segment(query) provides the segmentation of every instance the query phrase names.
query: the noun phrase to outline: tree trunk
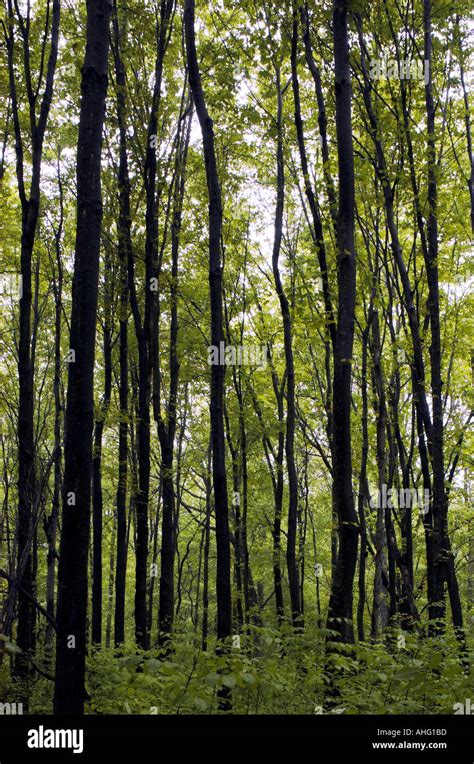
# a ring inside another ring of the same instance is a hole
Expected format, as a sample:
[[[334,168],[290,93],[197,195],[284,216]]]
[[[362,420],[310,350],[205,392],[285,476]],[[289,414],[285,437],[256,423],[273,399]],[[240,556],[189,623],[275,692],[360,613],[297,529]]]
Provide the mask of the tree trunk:
[[[63,407],[61,387],[61,321],[63,306],[62,302],[63,272],[61,257],[61,238],[63,226],[63,207],[62,186],[59,174],[59,157],[58,159],[58,181],[60,192],[60,200],[61,214],[60,223],[55,233],[56,260],[58,272],[53,284],[55,299],[55,346],[54,379],[53,385],[55,410],[54,427],[54,480],[51,515],[44,517],[44,526],[48,545],[46,595],[46,608],[53,621],[55,616],[55,599],[56,561],[58,557],[56,546],[56,540],[60,508],[62,485],[62,412]],[[54,632],[52,625],[48,622],[45,635],[45,652],[48,663],[52,661],[52,651]]]
[[[293,21],[292,49],[291,56],[292,78],[295,112],[295,124],[305,191],[313,221],[311,232],[319,263],[325,309],[326,329],[334,351],[336,341],[336,328],[329,283],[329,278],[324,237],[321,217],[316,197],[312,186],[306,150],[303,121],[301,115],[300,92],[297,68],[298,16],[295,10]],[[325,144],[325,127],[322,141],[327,151],[327,140]],[[323,157],[323,162],[327,163],[328,159]],[[325,126],[325,116],[322,122]]]
[[[116,2],[114,2],[112,20],[113,24],[114,56],[117,91],[116,97],[120,139],[118,177],[119,197],[118,244],[120,267],[120,310],[119,333],[119,399],[120,413],[118,459],[118,478],[116,498],[117,523],[116,542],[117,546],[116,561],[115,590],[114,642],[116,646],[124,642],[127,544],[127,512],[126,508],[128,473],[128,403],[129,399],[128,358],[128,321],[129,301],[127,271],[129,262],[133,257],[131,234],[130,187],[128,164],[126,127],[125,123],[126,105],[125,93],[126,81],[121,52],[121,33]]]
[[[433,542],[435,549],[435,588],[430,606],[430,619],[438,619],[444,617],[444,583],[447,582],[449,592],[453,623],[463,641],[463,617],[458,584],[451,549],[447,525],[448,503],[445,486],[443,401],[442,390],[443,386],[442,375],[438,258],[437,186],[437,171],[435,133],[435,105],[433,96],[432,69],[431,0],[424,0],[424,57],[428,67],[429,75],[425,83],[425,93],[427,124],[428,156],[428,205],[429,209],[427,225],[428,255],[426,262],[426,271],[429,291],[428,304],[430,316],[431,342],[430,349],[431,371],[432,425],[431,452],[432,456],[432,481],[433,495],[431,511],[432,521]]]
[[[20,678],[29,673],[29,656],[34,647],[34,610],[32,602],[33,586],[31,547],[37,508],[34,435],[34,366],[31,343],[32,272],[31,264],[39,213],[41,172],[44,136],[50,109],[57,58],[60,15],[60,0],[53,1],[50,34],[50,50],[47,63],[45,86],[38,117],[36,110],[36,103],[31,76],[29,26],[21,16],[19,6],[8,0],[8,31],[6,38],[10,99],[14,126],[17,180],[22,213],[21,253],[20,258],[22,292],[19,307],[18,371],[19,376],[18,427],[18,487],[17,580],[10,589],[8,597],[18,597],[17,610],[17,645],[22,651],[17,657],[14,668],[16,676]],[[25,187],[26,177],[24,162],[24,148],[16,86],[14,30],[18,28],[22,29],[24,72],[29,111],[31,154],[31,180],[28,194]],[[48,25],[43,42],[47,45]]]
[[[387,466],[386,431],[387,418],[384,382],[382,370],[382,347],[380,335],[379,313],[375,307],[371,323],[372,337],[372,350],[373,362],[372,371],[374,412],[376,417],[376,457],[378,473],[378,495],[380,499],[377,507],[376,528],[374,539],[375,551],[374,594],[371,638],[376,641],[387,625],[389,614],[387,599],[387,542],[385,524],[385,518],[390,509],[384,505],[383,497],[387,488],[387,481],[388,475]]]
[[[184,114],[180,114],[180,136],[176,151],[175,174],[176,172],[171,230],[171,286],[170,290],[171,310],[169,364],[169,391],[165,418],[161,413],[161,376],[158,351],[155,355],[154,378],[154,398],[155,418],[157,422],[162,462],[161,468],[163,505],[162,516],[161,559],[158,623],[158,642],[164,646],[170,638],[174,616],[174,564],[176,543],[175,490],[173,471],[178,389],[180,365],[178,355],[178,271],[179,249],[185,182],[185,177],[192,113],[183,125]],[[181,105],[184,106],[184,93]]]
[[[213,123],[208,113],[203,92],[195,42],[194,0],[185,0],[184,21],[189,81],[202,133],[209,202],[209,278],[211,309],[211,341],[213,346],[219,348],[224,343],[222,297],[221,239],[222,233],[222,202],[215,153]],[[217,554],[217,638],[223,648],[229,642],[232,631],[231,571],[228,513],[228,501],[225,458],[225,440],[223,414],[223,398],[225,378],[225,368],[218,363],[211,366],[210,410],[212,445],[212,463]],[[222,708],[230,707],[229,692],[220,698]]]
[[[366,570],[367,544],[367,531],[365,515],[365,506],[367,486],[367,466],[369,446],[368,431],[368,404],[367,381],[367,366],[369,321],[362,335],[361,393],[362,401],[362,439],[361,460],[359,476],[358,511],[361,538],[359,558],[358,594],[357,617],[357,631],[359,641],[365,641],[364,613],[366,598]]]
[[[253,388],[251,390],[254,407],[262,429],[262,440],[268,467],[271,476],[274,499],[274,514],[272,527],[273,557],[273,578],[275,593],[276,616],[279,624],[283,623],[285,615],[283,591],[283,576],[281,566],[281,525],[283,506],[283,500],[284,478],[283,465],[285,449],[284,406],[284,389],[286,378],[286,373],[281,384],[275,369],[272,363],[271,371],[273,388],[277,406],[278,426],[278,444],[275,450],[265,430],[265,424],[262,411]],[[271,356],[269,352],[269,358],[271,363]]]
[[[280,277],[279,262],[283,229],[284,189],[285,184],[282,128],[283,102],[279,69],[276,69],[276,79],[278,104],[276,121],[277,125],[277,199],[275,213],[274,236],[272,258],[273,275],[283,323],[284,345],[286,368],[286,402],[287,400],[285,450],[288,478],[289,500],[287,542],[286,554],[292,617],[293,624],[302,626],[302,616],[299,577],[296,550],[298,511],[298,484],[294,450],[295,428],[295,381],[291,316],[289,303]]]
[[[103,518],[102,463],[102,444],[103,432],[110,403],[112,384],[112,342],[110,294],[111,265],[109,255],[106,259],[104,282],[104,316],[103,339],[104,371],[104,392],[98,418],[95,424],[94,435],[92,474],[92,508],[93,548],[92,603],[92,643],[99,645],[102,641],[102,570],[103,566],[102,553]]]
[[[85,62],[82,70],[80,118],[77,157],[77,225],[71,317],[70,347],[75,353],[75,362],[69,364],[68,393],[65,420],[65,461],[61,542],[58,581],[56,672],[54,700],[54,713],[83,713],[85,696],[85,669],[89,531],[92,452],[94,355],[95,345],[102,207],[100,175],[101,171],[101,148],[107,86],[107,68],[110,6],[107,0],[88,1]]]
[[[333,0],[333,28],[335,71],[336,127],[338,154],[339,194],[338,223],[338,282],[339,294],[333,388],[333,419],[334,435],[333,456],[334,466],[333,485],[334,501],[339,523],[339,548],[331,590],[328,619],[329,627],[338,633],[338,639],[345,642],[354,642],[353,619],[353,583],[357,561],[358,541],[358,522],[355,510],[352,488],[352,463],[350,411],[356,277],[356,261],[354,235],[354,162],[352,141],[351,86],[347,21],[348,0]]]
[[[206,509],[204,530],[203,569],[203,583],[202,606],[203,606],[201,648],[203,652],[207,652],[208,640],[209,612],[209,565],[210,543],[210,530],[212,507],[212,498],[210,473],[211,467],[211,447],[208,450],[208,474],[205,481],[206,489]]]
[[[105,642],[106,649],[110,648],[111,643],[112,625],[113,602],[114,590],[115,568],[115,555],[116,533],[116,516],[115,513],[112,522],[112,529],[109,560],[109,569],[107,595],[106,635]]]

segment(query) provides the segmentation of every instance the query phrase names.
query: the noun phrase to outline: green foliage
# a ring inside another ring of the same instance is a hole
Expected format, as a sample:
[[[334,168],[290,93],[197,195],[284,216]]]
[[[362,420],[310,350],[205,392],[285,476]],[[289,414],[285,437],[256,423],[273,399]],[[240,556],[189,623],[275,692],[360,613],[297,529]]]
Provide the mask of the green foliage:
[[[214,651],[203,652],[183,635],[176,638],[174,654],[166,656],[158,650],[140,651],[131,646],[120,650],[104,649],[94,653],[88,659],[86,688],[91,697],[85,712],[93,714],[201,714],[218,713],[217,692],[225,686],[232,690],[233,714],[309,714],[332,713],[357,714],[451,714],[455,703],[462,703],[474,693],[474,673],[461,665],[455,636],[451,631],[444,638],[428,638],[414,632],[390,632],[383,643],[360,643],[355,646],[340,645],[325,658],[325,645],[331,637],[330,631],[309,626],[303,633],[292,633],[291,629],[252,628],[252,640],[248,640],[249,650],[232,651],[230,655],[218,657]],[[35,681],[32,699],[32,710],[42,710],[49,688],[46,680],[40,678]],[[474,653],[471,648],[470,661],[474,661]],[[401,635],[405,646],[399,647]]]

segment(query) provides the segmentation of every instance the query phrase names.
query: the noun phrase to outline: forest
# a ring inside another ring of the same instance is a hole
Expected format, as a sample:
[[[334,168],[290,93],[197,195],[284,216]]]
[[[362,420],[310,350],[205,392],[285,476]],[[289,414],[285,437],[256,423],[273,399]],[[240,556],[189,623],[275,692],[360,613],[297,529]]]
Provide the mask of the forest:
[[[474,171],[470,105],[473,10],[464,0],[0,0],[0,705],[2,714],[467,714],[474,706],[474,541],[472,442],[474,359],[473,309]]]

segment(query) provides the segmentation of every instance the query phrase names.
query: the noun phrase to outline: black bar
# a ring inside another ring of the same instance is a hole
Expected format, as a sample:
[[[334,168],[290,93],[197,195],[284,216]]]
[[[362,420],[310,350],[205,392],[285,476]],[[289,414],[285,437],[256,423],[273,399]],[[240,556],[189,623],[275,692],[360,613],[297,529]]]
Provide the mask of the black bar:
[[[352,757],[359,755],[383,762],[387,754],[398,757],[414,754],[422,761],[431,762],[433,755],[460,764],[474,764],[474,719],[470,716],[417,716],[389,716],[324,715],[302,716],[163,716],[69,716],[21,715],[16,716],[0,716],[0,764],[14,764],[25,761],[100,761],[106,764],[132,757],[131,764],[137,764],[149,758],[154,761],[161,755],[160,741],[163,736],[182,738],[249,735],[279,737],[286,736],[311,737],[317,739],[316,748],[310,749],[319,756],[324,751],[333,755],[346,754]],[[55,743],[65,742],[80,748],[79,730],[83,733],[83,751],[75,754],[71,748],[46,748],[51,740]],[[28,748],[28,739],[35,743],[43,743],[43,748]],[[56,737],[55,730],[70,730],[70,734]],[[76,737],[72,737],[72,730],[77,730]]]

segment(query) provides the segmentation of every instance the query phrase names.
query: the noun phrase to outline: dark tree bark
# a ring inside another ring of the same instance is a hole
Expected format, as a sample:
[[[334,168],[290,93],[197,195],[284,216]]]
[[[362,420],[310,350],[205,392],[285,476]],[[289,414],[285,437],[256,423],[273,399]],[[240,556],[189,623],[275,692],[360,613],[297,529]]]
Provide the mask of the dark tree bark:
[[[397,456],[401,474],[401,483],[404,490],[410,490],[410,474],[414,451],[416,432],[415,402],[413,406],[411,444],[408,452],[403,442],[399,419],[400,396],[401,386],[399,363],[397,348],[397,333],[393,325],[393,293],[392,286],[388,282],[388,303],[385,319],[392,340],[394,368],[388,388],[388,394],[391,422],[387,421],[387,436],[389,445],[391,478],[389,483],[395,482],[399,485],[400,481],[395,476]],[[414,596],[413,556],[412,519],[412,509],[410,505],[401,511],[400,525],[401,539],[401,548],[399,552],[392,523],[387,529],[387,541],[393,552],[401,577],[401,593],[398,599],[401,626],[405,630],[412,630],[419,618]],[[389,267],[385,250],[385,269],[387,273]],[[391,518],[391,513],[387,515]]]
[[[283,497],[284,483],[283,462],[285,450],[284,413],[283,389],[279,389],[278,382],[279,381],[275,380],[274,390],[278,392],[277,404],[279,425],[278,440],[275,463],[275,474],[272,481],[273,485],[275,509],[272,532],[273,542],[273,574],[275,590],[275,601],[277,617],[280,624],[284,621],[285,614],[283,588],[283,575],[281,565],[281,525],[283,509]]]
[[[152,367],[152,327],[155,309],[154,302],[153,280],[157,279],[158,222],[156,178],[157,174],[156,141],[158,129],[158,114],[160,105],[164,57],[169,40],[168,27],[173,7],[173,0],[161,0],[159,22],[157,26],[157,53],[155,65],[155,79],[147,131],[147,142],[144,167],[144,179],[146,202],[145,226],[146,230],[145,253],[145,298],[142,318],[140,311],[135,284],[133,255],[129,260],[129,293],[138,348],[138,486],[136,505],[136,573],[135,596],[135,635],[137,644],[145,650],[149,645],[149,634],[146,599],[147,593],[148,538],[148,512],[150,477],[150,410]]]
[[[250,565],[250,561],[248,541],[248,464],[247,441],[247,432],[245,423],[244,404],[242,389],[242,381],[239,375],[238,393],[237,394],[239,405],[239,445],[241,457],[242,473],[242,506],[241,529],[241,539],[243,562],[243,581],[246,621],[249,622],[251,614],[254,623],[258,623],[259,617],[257,611],[258,599]]]
[[[285,437],[284,414],[284,390],[286,382],[286,372],[280,382],[272,360],[270,349],[268,349],[267,354],[271,369],[272,384],[276,401],[278,422],[278,439],[276,449],[267,433],[263,414],[254,390],[250,386],[254,408],[261,426],[263,447],[271,479],[274,498],[274,514],[272,528],[273,556],[273,578],[275,593],[275,604],[278,623],[282,625],[285,615],[283,588],[283,575],[281,565],[281,526],[283,507]],[[263,310],[259,304],[259,311]]]
[[[208,112],[203,92],[195,42],[195,23],[194,0],[185,0],[184,20],[189,80],[192,94],[202,133],[209,202],[209,278],[211,309],[211,341],[213,346],[219,348],[224,341],[222,299],[221,241],[222,231],[222,204],[215,152],[213,124]],[[225,377],[225,367],[215,363],[211,368],[210,416],[211,420],[213,488],[214,492],[214,507],[216,523],[217,567],[217,637],[222,646],[228,642],[232,632],[232,618],[228,497],[225,460],[225,439],[223,413],[223,400]],[[230,704],[226,698],[221,698],[221,703],[224,708]]]
[[[251,610],[254,620],[256,616],[257,595],[253,582],[250,565],[247,530],[248,506],[248,469],[247,432],[245,420],[245,404],[241,368],[234,365],[232,369],[232,381],[238,405],[238,432],[237,445],[234,446],[227,409],[224,407],[227,441],[232,460],[233,492],[235,499],[233,503],[234,537],[235,580],[237,591],[237,595],[234,605],[240,632],[245,624],[247,634]],[[246,276],[247,270],[247,254],[244,255],[241,318],[238,333],[238,344],[243,347],[247,304]],[[232,345],[232,340],[228,306],[224,299],[224,308],[226,335],[227,342]]]
[[[284,192],[285,184],[282,125],[283,109],[283,99],[279,69],[275,69],[278,102],[276,122],[277,128],[277,198],[275,211],[274,234],[272,257],[272,267],[275,286],[280,305],[280,309],[283,323],[284,347],[286,366],[286,428],[285,451],[288,479],[289,498],[287,542],[286,555],[292,617],[293,624],[302,626],[302,616],[299,575],[296,551],[298,513],[298,483],[294,451],[295,429],[295,380],[291,314],[289,302],[282,283],[279,268],[279,261],[283,230]]]
[[[207,473],[205,478],[206,498],[206,510],[203,537],[204,544],[203,549],[203,582],[202,605],[203,609],[201,639],[201,648],[203,652],[207,652],[208,640],[209,618],[209,566],[210,544],[210,529],[212,509],[212,492],[211,469],[211,461],[212,443],[210,442],[208,451],[207,468]]]
[[[301,112],[300,91],[297,66],[298,50],[298,16],[295,10],[293,20],[293,26],[291,60],[295,115],[295,124],[305,191],[312,217],[313,225],[311,232],[318,259],[322,283],[326,322],[326,328],[334,351],[336,339],[336,328],[329,283],[329,277],[324,236],[320,212],[311,181],[304,134],[304,127]],[[322,136],[326,137],[325,127]],[[323,155],[323,162],[328,161],[328,156],[325,160]],[[323,146],[328,144],[323,141]],[[325,116],[323,120],[325,126]]]
[[[423,355],[423,348],[417,310],[413,297],[414,293],[411,285],[408,271],[405,263],[394,210],[394,191],[389,179],[387,163],[383,145],[381,140],[377,116],[374,109],[372,96],[373,84],[369,77],[366,64],[366,51],[360,19],[357,19],[361,52],[361,63],[364,81],[363,96],[369,119],[371,137],[374,143],[376,153],[375,164],[377,175],[383,190],[385,211],[393,255],[396,263],[403,289],[403,296],[411,334],[413,350],[414,380],[416,384],[416,394],[428,440],[431,440],[431,417],[426,397],[425,382],[425,369]]]
[[[46,593],[46,608],[53,621],[55,616],[55,593],[57,552],[56,543],[62,488],[62,421],[63,407],[62,392],[61,323],[63,307],[62,299],[63,285],[63,269],[61,257],[61,242],[64,220],[63,188],[60,173],[59,156],[58,158],[58,184],[60,195],[60,217],[58,227],[54,230],[56,265],[57,269],[53,283],[53,287],[55,303],[55,334],[54,377],[53,385],[55,414],[54,419],[54,479],[52,503],[50,516],[45,514],[43,522],[48,545]],[[49,663],[52,659],[52,649],[54,634],[53,626],[48,622],[45,635],[45,652]]]
[[[116,2],[114,2],[112,19],[113,37],[113,49],[117,90],[116,97],[120,139],[118,177],[119,197],[118,244],[120,267],[119,371],[119,397],[120,413],[118,459],[118,479],[116,499],[117,522],[116,547],[114,640],[116,646],[124,642],[126,569],[127,553],[127,512],[126,507],[128,475],[128,416],[129,394],[128,347],[128,322],[129,304],[128,281],[128,264],[133,258],[131,231],[130,186],[125,118],[126,112],[126,78],[121,49],[121,30]]]
[[[116,529],[117,525],[116,520],[116,515],[114,515],[112,522],[112,529],[109,559],[109,570],[107,592],[107,604],[106,627],[105,645],[107,649],[110,648],[112,632],[112,622],[113,606],[114,592],[115,570],[115,557]]]
[[[233,599],[234,617],[235,623],[239,633],[242,633],[245,620],[244,609],[244,603],[245,597],[243,589],[243,564],[242,531],[240,498],[241,494],[241,472],[238,448],[234,443],[227,408],[224,403],[224,415],[226,439],[232,461],[232,478],[233,496],[230,514],[231,521],[233,525],[233,535],[231,539],[234,551],[234,579],[236,594]],[[227,340],[231,345],[228,322],[226,314],[227,332]]]
[[[178,316],[178,271],[179,249],[185,182],[185,176],[192,115],[192,110],[185,121],[185,114],[180,113],[179,138],[176,152],[173,208],[171,228],[171,282],[170,291],[171,309],[169,363],[169,385],[166,415],[162,416],[161,405],[161,389],[162,383],[159,359],[159,351],[155,353],[153,402],[161,451],[162,499],[163,497],[160,583],[158,617],[158,643],[164,645],[168,642],[172,630],[174,615],[174,565],[176,542],[176,531],[175,488],[173,472],[179,374],[180,366],[177,347],[179,327]],[[182,111],[185,106],[183,92]]]
[[[445,614],[445,595],[444,591],[447,569],[447,560],[445,547],[447,504],[444,483],[443,422],[441,364],[441,338],[439,312],[438,243],[437,208],[436,156],[435,141],[435,109],[432,91],[432,51],[431,28],[431,0],[424,0],[424,60],[428,62],[429,76],[425,88],[428,146],[428,219],[427,223],[428,259],[426,263],[426,272],[429,292],[428,305],[430,316],[431,342],[430,351],[431,369],[432,417],[432,428],[430,437],[432,462],[432,483],[433,495],[429,520],[431,524],[434,553],[433,590],[430,597],[429,611],[431,620],[443,619]]]
[[[148,586],[148,603],[147,618],[148,628],[151,633],[155,600],[154,601],[156,579],[158,578],[157,574],[158,564],[157,562],[159,554],[161,554],[161,549],[158,548],[159,532],[161,517],[163,490],[163,478],[160,470],[158,493],[156,504],[155,516],[151,520],[152,531],[151,532],[152,560],[150,567],[150,573],[153,572],[150,576],[150,580]]]
[[[408,273],[404,260],[394,212],[394,193],[389,179],[386,160],[378,129],[378,122],[373,106],[371,94],[373,87],[369,79],[366,66],[366,52],[360,19],[358,19],[359,38],[361,50],[361,61],[364,80],[363,95],[370,123],[370,130],[376,151],[377,172],[383,188],[386,215],[393,253],[403,287],[403,295],[412,339],[414,360],[413,367],[418,423],[420,458],[423,463],[425,450],[425,438],[419,427],[425,430],[427,441],[427,451],[433,472],[433,482],[429,476],[429,463],[424,464],[424,481],[426,489],[433,487],[433,495],[429,511],[424,517],[425,533],[427,549],[427,577],[430,620],[439,624],[445,613],[444,583],[447,579],[447,565],[450,570],[450,594],[456,617],[462,622],[457,583],[452,564],[446,525],[447,504],[444,483],[444,472],[442,446],[442,409],[440,363],[439,294],[437,279],[437,262],[432,253],[437,246],[436,189],[433,185],[433,176],[434,169],[430,169],[433,159],[429,159],[428,195],[430,200],[430,210],[428,222],[427,249],[425,256],[429,294],[430,321],[432,341],[430,349],[431,361],[431,385],[433,401],[438,398],[435,391],[439,391],[439,399],[433,407],[433,421],[428,405],[425,386],[425,368],[418,316]],[[432,102],[426,94],[428,119],[433,128],[429,144],[429,157],[432,157],[434,136],[434,113],[430,107]],[[431,55],[429,47],[425,39],[426,54]],[[435,438],[433,430],[435,417],[437,421]],[[433,311],[435,315],[433,329],[432,320]],[[427,24],[425,8],[425,29]]]
[[[357,632],[359,641],[365,641],[364,614],[366,599],[366,561],[368,545],[367,530],[365,515],[365,505],[367,497],[367,467],[369,447],[368,428],[368,407],[367,372],[368,338],[370,326],[370,310],[368,320],[362,335],[361,393],[362,401],[361,423],[362,427],[362,440],[361,459],[359,475],[358,513],[361,537],[359,559],[358,590],[357,621]]]
[[[104,379],[104,391],[97,419],[95,423],[93,441],[92,490],[93,561],[92,586],[92,631],[91,635],[92,643],[100,645],[102,641],[102,570],[103,566],[102,553],[103,515],[102,466],[102,443],[103,433],[110,402],[112,386],[112,337],[111,314],[111,267],[110,256],[108,253],[105,260],[104,277],[104,312],[103,337]]]
[[[384,420],[388,446],[389,464],[387,473],[387,492],[394,484],[397,489],[399,484],[396,468],[394,433],[399,430],[398,415],[400,384],[399,360],[397,354],[397,334],[394,328],[392,319],[393,291],[389,275],[389,265],[387,257],[387,248],[379,239],[379,222],[377,217],[376,237],[377,237],[374,277],[374,289],[380,280],[380,271],[384,268],[387,275],[388,306],[385,312],[385,321],[390,334],[394,356],[394,371],[389,385],[393,424],[390,420],[387,403],[386,385],[382,362],[381,335],[379,317],[379,309],[374,310],[372,325],[373,386],[376,400],[375,409],[377,416],[377,444],[385,442],[385,436],[380,429]],[[385,533],[388,561],[388,581],[385,573],[385,587],[389,594],[389,617],[392,618],[400,610],[403,628],[411,629],[420,618],[415,602],[413,588],[413,572],[410,566],[410,548],[411,534],[408,530],[407,516],[411,517],[411,507],[403,508],[400,522],[403,544],[408,541],[400,552],[393,524],[391,507],[386,506],[385,511]],[[405,455],[405,449],[399,432],[399,456],[404,488],[409,488],[410,480],[409,474],[414,445],[414,433],[412,437],[412,446],[407,459]],[[401,585],[401,596],[398,596],[396,588],[396,567],[400,571]]]
[[[333,387],[333,420],[334,434],[333,457],[333,485],[334,501],[339,523],[339,549],[331,589],[328,619],[329,627],[337,632],[340,640],[346,642],[354,642],[353,619],[353,585],[357,558],[359,530],[352,489],[351,402],[352,353],[353,349],[356,275],[356,262],[354,232],[354,215],[355,201],[351,106],[351,84],[347,20],[348,0],[333,0],[333,29],[335,72],[336,126],[338,158],[339,192],[337,237],[338,257],[338,289],[339,293]]]
[[[22,295],[20,301],[18,362],[19,384],[18,429],[18,532],[16,581],[8,593],[12,598],[18,597],[17,645],[22,650],[15,663],[15,674],[19,677],[28,674],[30,653],[34,647],[34,610],[32,602],[33,586],[31,547],[36,520],[35,516],[37,509],[34,434],[34,369],[31,333],[32,283],[32,256],[40,209],[40,184],[44,137],[50,110],[57,58],[60,17],[60,0],[54,0],[53,4],[49,39],[50,47],[45,73],[44,88],[38,116],[37,111],[38,94],[43,84],[44,71],[38,83],[32,83],[30,60],[30,21],[23,17],[19,5],[8,0],[7,9],[8,15],[7,26],[3,26],[7,51],[8,73],[15,142],[17,180],[22,213],[21,258]],[[25,171],[24,139],[20,123],[20,106],[17,94],[15,66],[15,32],[17,28],[22,39],[24,73],[29,115],[31,154],[31,166],[27,175]],[[45,56],[48,41],[48,25],[42,41],[42,52]],[[25,188],[28,176],[30,180],[29,189]]]
[[[75,362],[69,364],[67,402],[65,420],[65,452],[62,524],[58,585],[56,671],[54,702],[55,713],[83,713],[85,697],[85,670],[90,504],[92,456],[93,400],[94,364],[102,210],[101,185],[101,148],[107,86],[107,69],[110,7],[108,0],[87,0],[87,17],[86,49],[81,84],[81,102],[77,157],[77,224],[71,318],[70,347],[75,353]]]
[[[437,176],[435,106],[433,94],[432,30],[432,0],[423,0],[424,15],[424,58],[427,63],[429,75],[425,83],[425,94],[427,125],[428,155],[428,214],[427,227],[428,255],[425,261],[429,292],[428,303],[430,318],[431,342],[430,349],[431,375],[432,423],[431,443],[433,496],[431,509],[432,519],[433,541],[435,548],[435,588],[430,606],[430,619],[443,618],[444,586],[446,580],[449,593],[453,623],[463,644],[463,616],[458,584],[449,537],[447,520],[448,510],[448,500],[445,487],[443,396],[442,365],[438,259]]]
[[[318,109],[318,124],[321,143],[321,150],[326,193],[329,204],[331,218],[333,225],[334,231],[337,237],[337,200],[333,180],[330,169],[330,159],[327,135],[327,117],[321,78],[319,69],[314,59],[311,40],[307,0],[300,4],[300,11],[302,27],[302,36],[304,45],[306,62],[314,81],[316,98]]]
[[[378,475],[378,495],[382,498],[384,486],[387,487],[387,476],[386,423],[387,418],[384,383],[382,372],[382,351],[378,310],[375,308],[371,324],[372,336],[372,352],[373,360],[372,373],[374,396],[373,401],[376,420],[376,456]],[[371,639],[375,641],[387,626],[389,617],[387,583],[387,542],[385,524],[385,518],[390,509],[384,506],[384,502],[380,501],[376,511],[376,527],[374,537],[375,556],[374,561],[374,591],[372,617]]]

